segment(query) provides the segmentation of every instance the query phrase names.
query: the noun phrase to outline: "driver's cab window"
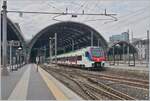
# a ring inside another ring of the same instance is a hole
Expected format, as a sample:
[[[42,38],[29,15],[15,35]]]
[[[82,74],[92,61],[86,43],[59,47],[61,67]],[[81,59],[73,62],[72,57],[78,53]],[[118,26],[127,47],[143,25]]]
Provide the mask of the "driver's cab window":
[[[88,57],[89,57],[89,53],[87,52],[85,52],[85,56]]]

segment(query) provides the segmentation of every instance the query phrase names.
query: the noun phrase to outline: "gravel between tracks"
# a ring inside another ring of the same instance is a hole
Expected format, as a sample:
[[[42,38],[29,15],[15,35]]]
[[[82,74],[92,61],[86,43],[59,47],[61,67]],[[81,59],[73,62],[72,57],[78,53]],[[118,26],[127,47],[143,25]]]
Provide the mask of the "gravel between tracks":
[[[147,90],[131,87],[126,85],[122,85],[122,84],[106,80],[99,80],[97,81],[105,84],[111,87],[112,88],[117,90],[121,92],[129,95],[139,100],[148,100],[148,97],[149,93],[147,88]],[[147,74],[140,74],[136,75],[136,73],[133,73],[133,75],[130,71],[129,74],[124,71],[119,70],[117,71],[112,70],[110,71],[111,70],[99,71],[92,71],[82,70],[74,68],[68,68],[67,66],[67,68],[63,66],[57,66],[53,67],[43,68],[46,69],[50,68],[52,69],[65,71],[70,72],[74,72],[74,73],[78,72],[83,73],[89,73],[90,76],[90,73],[93,74],[97,75],[97,74],[101,73],[101,74],[105,73],[103,74],[109,74],[111,73],[113,75],[119,75],[121,74],[121,76],[127,76],[127,74],[129,78],[138,78],[146,80],[148,79]],[[57,73],[51,72],[53,71],[47,71],[51,74],[57,79],[63,83],[69,88],[71,89],[79,95],[86,100],[91,100],[90,97],[87,96],[79,86],[72,81],[62,76],[61,76]],[[101,96],[99,95],[102,101],[103,100],[107,100],[110,99],[104,96]],[[119,72],[123,72],[123,73],[119,73]],[[73,75],[72,76],[73,78]],[[143,76],[144,75],[146,76]]]

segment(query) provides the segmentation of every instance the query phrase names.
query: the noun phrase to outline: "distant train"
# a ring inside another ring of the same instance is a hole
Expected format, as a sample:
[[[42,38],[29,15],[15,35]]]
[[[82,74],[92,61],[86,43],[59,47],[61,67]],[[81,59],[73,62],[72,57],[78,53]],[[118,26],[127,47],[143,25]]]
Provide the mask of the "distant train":
[[[59,55],[57,55],[57,64],[64,65],[79,67],[86,68],[103,68],[105,65],[106,57],[105,59],[105,54],[103,48],[99,47],[90,47],[92,46],[88,47],[77,50],[67,53]],[[52,57],[52,61],[55,62],[55,57]]]

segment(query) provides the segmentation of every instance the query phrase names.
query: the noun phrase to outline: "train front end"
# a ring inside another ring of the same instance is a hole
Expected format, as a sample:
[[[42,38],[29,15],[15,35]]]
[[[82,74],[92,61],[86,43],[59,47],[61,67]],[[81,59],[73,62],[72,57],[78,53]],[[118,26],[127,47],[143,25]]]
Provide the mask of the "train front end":
[[[89,57],[92,62],[92,67],[99,68],[101,67],[102,69],[105,65],[106,58],[105,57],[104,50],[102,48],[98,47],[92,48],[94,47],[90,48],[89,53],[90,53],[90,57]]]

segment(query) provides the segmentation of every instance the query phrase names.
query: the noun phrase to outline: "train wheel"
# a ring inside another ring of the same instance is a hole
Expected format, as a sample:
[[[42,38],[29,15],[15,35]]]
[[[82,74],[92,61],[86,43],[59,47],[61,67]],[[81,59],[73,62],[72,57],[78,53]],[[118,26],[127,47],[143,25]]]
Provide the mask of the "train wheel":
[[[88,71],[91,71],[93,69],[89,67],[88,66]]]

